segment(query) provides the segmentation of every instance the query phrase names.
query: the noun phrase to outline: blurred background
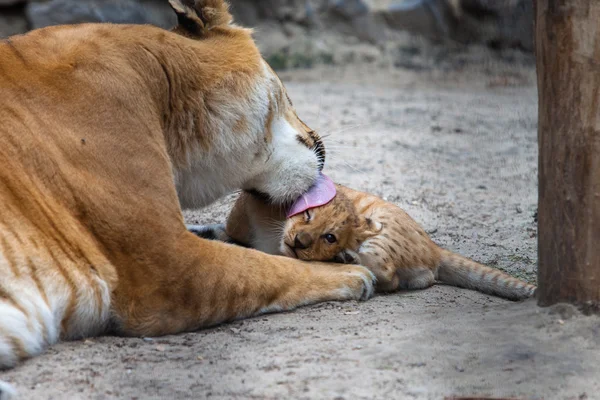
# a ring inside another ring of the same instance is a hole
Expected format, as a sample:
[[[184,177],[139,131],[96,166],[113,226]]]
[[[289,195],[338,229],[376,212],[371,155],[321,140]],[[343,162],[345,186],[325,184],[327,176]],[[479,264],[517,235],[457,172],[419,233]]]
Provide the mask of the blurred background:
[[[454,62],[478,61],[477,58],[504,57],[514,58],[515,54],[506,50],[520,50],[519,59],[526,59],[533,48],[533,9],[531,0],[231,0],[232,10],[238,23],[256,28],[256,37],[263,53],[271,65],[277,70],[312,67],[319,64],[344,65],[351,63],[370,63],[412,68],[425,68],[427,63],[423,58],[432,57],[437,61],[466,52],[471,46],[479,46],[479,53],[470,49],[468,58]],[[165,0],[0,0],[0,38],[51,25],[86,22],[145,23],[168,28],[175,24],[175,19]],[[481,52],[484,47],[496,53]]]

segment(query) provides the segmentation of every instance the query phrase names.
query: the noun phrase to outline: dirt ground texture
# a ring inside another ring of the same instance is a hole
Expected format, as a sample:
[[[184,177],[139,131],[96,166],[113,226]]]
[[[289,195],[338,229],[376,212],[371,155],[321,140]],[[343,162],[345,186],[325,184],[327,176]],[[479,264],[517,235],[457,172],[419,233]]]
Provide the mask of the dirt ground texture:
[[[280,399],[441,399],[454,396],[512,396],[524,399],[600,399],[600,318],[581,315],[569,305],[538,309],[533,301],[513,303],[471,291],[440,285],[427,290],[378,296],[368,302],[326,303],[287,313],[262,316],[197,332],[161,338],[123,338],[105,337],[56,345],[45,354],[1,375],[0,379],[13,383],[24,399]],[[300,116],[324,136],[329,155],[325,172],[339,183],[382,196],[406,209],[441,245],[535,283],[536,271],[537,129],[537,96],[533,66],[510,67],[501,63],[448,71],[358,67],[289,72],[282,75]],[[233,199],[232,195],[206,210],[185,212],[188,223],[223,222]]]

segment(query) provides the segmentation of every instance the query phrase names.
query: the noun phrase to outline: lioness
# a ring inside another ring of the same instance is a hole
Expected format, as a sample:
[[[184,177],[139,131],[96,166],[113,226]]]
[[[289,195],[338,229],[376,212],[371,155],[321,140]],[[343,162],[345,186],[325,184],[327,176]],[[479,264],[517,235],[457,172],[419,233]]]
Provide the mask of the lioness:
[[[328,300],[365,299],[372,295],[374,276],[364,267],[307,263],[199,238],[186,230],[180,207],[202,207],[238,187],[282,205],[300,196],[315,182],[324,163],[325,149],[319,136],[298,118],[283,86],[258,52],[249,30],[234,25],[224,0],[169,0],[180,22],[173,32],[150,26],[99,24],[50,27],[0,41],[0,367],[13,367],[18,361],[37,354],[60,339],[75,339],[110,331],[129,336],[155,336],[194,330],[221,322]]]

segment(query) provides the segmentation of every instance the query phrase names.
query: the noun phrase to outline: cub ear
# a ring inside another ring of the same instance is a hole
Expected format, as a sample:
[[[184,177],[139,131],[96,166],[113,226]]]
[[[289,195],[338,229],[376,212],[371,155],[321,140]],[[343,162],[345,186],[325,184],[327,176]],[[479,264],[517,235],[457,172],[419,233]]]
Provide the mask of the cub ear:
[[[365,218],[364,221],[369,230],[373,232],[379,232],[382,230],[383,226],[382,222],[374,221],[370,218]]]
[[[177,15],[179,27],[189,33],[196,35],[202,35],[205,31],[218,26],[227,26],[232,22],[233,18],[229,11],[229,4],[224,0],[168,0],[171,6]]]

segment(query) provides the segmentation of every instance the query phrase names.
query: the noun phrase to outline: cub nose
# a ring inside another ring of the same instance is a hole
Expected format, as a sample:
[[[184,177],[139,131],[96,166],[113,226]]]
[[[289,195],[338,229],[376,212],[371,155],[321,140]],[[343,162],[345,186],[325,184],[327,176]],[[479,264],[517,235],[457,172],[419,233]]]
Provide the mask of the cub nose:
[[[310,235],[305,232],[301,232],[296,235],[294,242],[294,247],[298,249],[307,249],[312,243],[312,239]]]

